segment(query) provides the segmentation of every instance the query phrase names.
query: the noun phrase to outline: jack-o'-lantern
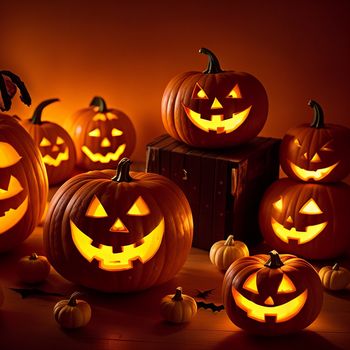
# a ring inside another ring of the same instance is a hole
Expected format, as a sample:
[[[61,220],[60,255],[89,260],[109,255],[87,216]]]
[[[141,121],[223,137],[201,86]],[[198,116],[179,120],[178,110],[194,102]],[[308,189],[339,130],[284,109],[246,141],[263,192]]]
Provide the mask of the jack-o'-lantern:
[[[168,84],[164,92],[162,100],[162,119],[165,129],[171,136],[192,146],[204,148],[228,148],[248,141],[255,137],[264,126],[268,111],[268,99],[263,85],[253,76],[247,73],[231,71],[223,71],[216,56],[209,49],[201,48],[199,52],[208,55],[209,61],[207,69],[203,72],[187,72],[174,77]]]
[[[18,76],[9,71],[4,70],[0,71],[0,111],[8,111],[11,107],[12,99],[16,93],[18,87],[20,93],[20,98],[24,104],[29,106],[31,103],[31,98],[27,90],[25,85]]]
[[[33,138],[35,143],[40,149],[42,155],[43,161],[45,164],[50,185],[59,183],[69,178],[74,168],[76,160],[74,144],[68,132],[59,125],[55,123],[41,120],[43,110],[47,105],[60,100],[58,99],[50,99],[44,101],[38,105],[33,114],[32,118],[22,122],[22,124]]]
[[[112,108],[107,108],[105,100],[101,97],[95,97],[88,108],[82,109],[75,113],[72,117],[67,119],[65,123],[66,130],[70,133],[75,144],[77,156],[77,164],[82,168],[88,170],[92,170],[116,168],[119,161],[124,157],[129,157],[132,153],[134,149],[136,141],[136,135],[134,127],[128,116],[120,110]]]
[[[312,259],[321,259],[334,258],[344,252],[350,243],[348,224],[348,219],[350,214],[347,202],[350,195],[350,188],[346,183],[328,184],[321,184],[301,183],[291,179],[285,178],[275,182],[268,188],[263,197],[260,205],[259,216],[260,229],[267,243],[282,252],[288,252]]]
[[[30,136],[14,117],[0,113],[0,252],[6,251],[12,248],[21,242],[30,235],[40,220],[44,211],[48,189],[48,182],[45,167],[42,161],[39,149],[35,145]]]
[[[71,281],[92,288],[109,292],[125,292],[144,289],[164,282],[173,277],[182,266],[191,247],[193,225],[190,207],[183,192],[167,178],[156,174],[137,172],[129,172],[130,160],[124,157],[119,163],[117,173],[111,170],[93,171],[75,176],[62,185],[52,199],[44,227],[44,244],[48,259],[58,272]]]
[[[294,332],[309,326],[317,317],[321,309],[323,301],[323,288],[319,276],[310,263],[293,255],[286,254],[279,255],[276,251],[272,251],[267,255],[262,254],[248,257],[243,257],[237,260],[230,266],[225,275],[223,285],[223,301],[227,315],[235,325],[249,332],[264,335],[276,335]]]
[[[350,172],[350,158],[348,152],[350,148],[350,129],[346,127],[338,125],[324,123],[324,115],[321,106],[316,102],[310,99],[309,104],[314,110],[314,119],[311,125],[307,124],[303,124],[289,130],[282,140],[280,151],[280,161],[282,169],[289,177],[307,182],[336,182],[345,178]]]

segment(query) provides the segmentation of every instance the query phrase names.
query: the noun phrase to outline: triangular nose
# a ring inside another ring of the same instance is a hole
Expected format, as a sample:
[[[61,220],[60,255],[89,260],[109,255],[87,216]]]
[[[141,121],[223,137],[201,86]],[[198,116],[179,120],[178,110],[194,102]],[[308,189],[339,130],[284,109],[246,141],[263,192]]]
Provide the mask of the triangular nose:
[[[318,154],[316,153],[315,153],[311,160],[311,162],[321,162],[321,160]]]
[[[110,229],[111,232],[129,232],[125,225],[124,224],[118,217],[117,219],[114,223]]]
[[[289,217],[285,220],[289,223],[293,223],[293,220],[291,216],[287,216]]]
[[[107,147],[111,146],[111,144],[109,140],[107,140],[109,139],[105,137],[102,141],[101,143],[101,147]]]
[[[52,148],[52,152],[56,152],[59,151],[59,147],[56,145],[55,144]]]
[[[216,109],[223,108],[223,107],[220,102],[219,102],[217,98],[215,98],[211,106],[211,109]]]
[[[271,296],[269,296],[264,302],[265,305],[274,305],[274,302]]]

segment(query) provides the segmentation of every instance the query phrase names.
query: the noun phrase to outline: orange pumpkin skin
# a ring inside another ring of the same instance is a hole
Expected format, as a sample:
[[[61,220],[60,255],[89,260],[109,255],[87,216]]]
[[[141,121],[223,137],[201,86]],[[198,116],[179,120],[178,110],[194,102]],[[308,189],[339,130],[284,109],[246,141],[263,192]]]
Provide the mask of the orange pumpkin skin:
[[[314,108],[315,114],[314,119],[311,125],[307,124],[300,125],[289,130],[282,140],[280,151],[280,162],[283,170],[287,176],[299,181],[323,183],[342,181],[350,172],[350,158],[348,152],[350,148],[350,129],[344,126],[332,124],[324,124],[323,112],[321,106],[316,102],[311,100],[308,105]]]
[[[124,158],[119,164],[117,177],[114,170],[93,171],[75,176],[62,185],[52,199],[44,228],[44,245],[49,261],[60,274],[69,280],[87,287],[107,292],[127,292],[141,290],[168,281],[177,273],[184,263],[191,247],[193,226],[191,210],[188,202],[182,191],[168,179],[157,174],[137,172],[128,172],[128,159]],[[142,247],[156,230],[160,235],[158,248],[151,242],[152,256],[144,257],[134,253],[135,249]],[[137,212],[130,213],[141,196],[147,207],[147,213],[140,204]],[[92,243],[87,248],[79,244],[77,235]],[[122,253],[127,250],[132,258],[126,258]],[[103,251],[110,251],[109,258]],[[118,177],[122,171],[122,178]]]
[[[323,289],[318,275],[314,268],[306,261],[291,254],[279,255],[273,250],[268,256],[263,254],[240,258],[231,265],[224,276],[223,287],[223,300],[226,313],[232,322],[237,326],[251,333],[267,336],[271,336],[296,332],[310,325],[317,317],[321,309],[323,301]],[[279,309],[273,309],[295,300],[302,297],[302,302],[298,300],[299,309],[289,306],[284,317]],[[237,296],[239,294],[251,302],[252,311],[244,311]],[[252,275],[256,280],[254,290],[248,290],[245,283]],[[292,286],[290,290],[286,289],[282,292],[282,282],[286,277]],[[258,310],[262,310],[260,316]]]
[[[55,123],[41,120],[41,114],[43,109],[48,105],[59,100],[57,99],[49,99],[51,100],[46,100],[39,104],[34,112],[33,117],[30,119],[22,121],[22,124],[32,137],[35,143],[40,149],[46,167],[49,183],[49,185],[54,185],[62,182],[70,177],[74,169],[76,161],[75,147],[73,141],[67,131],[59,125]],[[43,140],[47,141],[44,144]]]
[[[0,187],[2,191],[0,191],[0,252],[7,251],[19,244],[31,234],[35,227],[40,221],[44,211],[48,192],[48,183],[46,170],[39,151],[30,136],[14,117],[0,113]]]
[[[260,204],[259,215],[260,230],[267,243],[282,252],[289,252],[310,259],[325,259],[337,257],[345,252],[350,243],[349,227],[348,223],[349,213],[348,199],[350,195],[350,188],[346,183],[328,184],[301,183],[285,177],[273,183],[265,193]]]
[[[188,72],[175,76],[168,84],[163,95],[161,108],[163,125],[168,133],[176,139],[195,147],[206,148],[227,148],[247,142],[257,136],[266,122],[268,110],[268,101],[266,92],[262,84],[253,76],[247,73],[231,71],[222,71],[215,55],[207,49],[203,48],[199,52],[209,55],[209,64],[207,70],[203,72]],[[240,112],[247,111],[246,119],[233,128],[220,123],[216,126],[208,121],[220,119],[225,121],[237,119]],[[189,116],[193,115],[200,115],[200,126]],[[202,120],[206,120],[206,126],[202,125]],[[229,95],[235,87],[234,95]]]
[[[136,141],[136,134],[135,129],[129,117],[120,110],[112,108],[107,108],[106,103],[103,98],[98,96],[93,99],[88,108],[79,109],[72,117],[65,120],[65,128],[71,136],[75,144],[77,159],[77,165],[83,169],[88,170],[95,170],[116,168],[119,161],[124,157],[130,157],[135,147]],[[112,134],[115,130],[116,134]]]

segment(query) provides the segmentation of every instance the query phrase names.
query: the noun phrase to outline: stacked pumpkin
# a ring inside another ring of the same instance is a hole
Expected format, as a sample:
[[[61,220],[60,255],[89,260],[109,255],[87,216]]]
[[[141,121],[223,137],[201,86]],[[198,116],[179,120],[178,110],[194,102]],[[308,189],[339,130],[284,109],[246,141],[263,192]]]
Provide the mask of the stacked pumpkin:
[[[266,192],[261,202],[260,213],[260,225],[261,231],[267,243],[282,252],[292,253],[310,259],[325,259],[334,258],[344,253],[350,243],[350,238],[348,230],[349,207],[347,203],[350,193],[350,187],[341,181],[350,173],[350,159],[347,152],[350,148],[350,130],[342,126],[324,123],[324,115],[321,107],[316,101],[310,101],[309,105],[314,111],[314,118],[311,125],[303,124],[288,131],[282,141],[280,152],[280,161],[282,169],[289,176],[273,183]]]

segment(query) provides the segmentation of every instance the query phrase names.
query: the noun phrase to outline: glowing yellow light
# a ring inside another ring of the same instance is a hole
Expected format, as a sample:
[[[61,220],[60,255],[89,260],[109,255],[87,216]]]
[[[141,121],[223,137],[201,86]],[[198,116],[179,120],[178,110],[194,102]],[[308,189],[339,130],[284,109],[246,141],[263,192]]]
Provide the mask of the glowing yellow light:
[[[93,118],[92,120],[95,121],[106,121],[107,119],[108,118],[104,115],[106,114],[101,113],[97,113]]]
[[[139,196],[134,203],[127,213],[128,215],[135,216],[144,216],[149,214],[150,212],[149,208],[141,196]]]
[[[89,148],[86,146],[82,146],[82,151],[91,161],[95,162],[108,163],[112,161],[117,161],[125,150],[126,144],[121,144],[113,154],[113,152],[109,152],[105,155],[103,155],[99,153],[95,153],[91,152]]]
[[[283,225],[279,224],[276,220],[272,218],[271,221],[272,228],[277,237],[283,241],[289,244],[289,240],[292,239],[298,241],[298,244],[303,244],[308,242],[312,240],[322,232],[327,225],[328,222],[321,223],[316,225],[311,225],[306,227],[306,231],[297,231],[293,226],[290,230],[285,228]]]
[[[114,136],[120,136],[124,133],[122,131],[116,128],[113,128],[111,132],[111,135]]]
[[[22,191],[24,189],[23,188],[17,178],[12,175],[11,174],[7,190],[0,188],[0,200],[2,200],[10,198],[16,195]]]
[[[315,153],[311,160],[311,162],[321,162],[321,160],[318,154],[316,153]]]
[[[248,277],[243,286],[243,288],[247,290],[256,294],[259,294],[257,286],[257,275],[255,272]]]
[[[1,234],[7,231],[16,225],[22,218],[25,214],[27,210],[28,206],[28,195],[24,200],[17,208],[18,209],[12,209],[12,208],[7,211],[6,211],[4,215],[0,217],[0,234]]]
[[[308,155],[306,151],[303,155],[306,160],[308,157]]]
[[[327,176],[338,164],[340,162],[338,162],[331,166],[323,168],[318,169],[314,171],[308,170],[301,168],[293,163],[289,161],[290,166],[295,175],[304,181],[311,179],[316,180],[314,181],[320,180]]]
[[[88,133],[89,136],[94,137],[100,137],[101,135],[100,130],[101,129],[97,128],[92,130]]]
[[[58,136],[56,140],[56,144],[60,145],[64,143],[64,140],[60,137]]]
[[[114,223],[110,229],[111,232],[129,232],[125,225],[124,224],[119,217]]]
[[[101,142],[101,147],[110,147],[111,145],[110,140],[109,142],[108,138],[105,137]]]
[[[265,317],[270,316],[275,317],[275,322],[279,323],[287,321],[291,319],[297,315],[303,307],[307,299],[308,291],[306,290],[301,294],[295,298],[284,304],[276,306],[265,306],[259,305],[246,298],[242,295],[234,288],[232,288],[232,294],[234,299],[237,306],[246,312],[248,317],[255,320],[259,322],[266,322]]]
[[[151,259],[157,252],[161,244],[165,227],[164,218],[162,218],[159,224],[146,236],[142,238],[142,244],[136,245],[135,243],[121,247],[123,252],[114,253],[112,246],[100,244],[98,248],[91,245],[92,239],[86,235],[74,224],[72,220],[70,222],[72,239],[77,249],[86,260],[90,262],[95,258],[99,263],[99,268],[108,271],[130,270],[133,266],[133,261],[139,260],[143,263],[145,263]]]
[[[15,149],[9,144],[4,142],[0,142],[0,168],[6,168],[15,164],[21,159],[21,157]]]
[[[240,90],[238,85],[237,83],[227,96],[227,98],[242,98]]]
[[[329,141],[320,149],[323,151],[333,151],[333,149],[329,147],[332,142],[332,141],[333,140]]]
[[[311,197],[303,206],[300,210],[299,212],[303,214],[307,214],[312,215],[324,213],[322,211],[317,204]]]
[[[264,302],[265,305],[274,305],[274,302],[271,296],[269,296]]]
[[[56,167],[60,165],[62,161],[65,161],[69,159],[69,151],[67,146],[64,151],[59,153],[56,158],[53,158],[51,155],[47,154],[46,155],[42,157],[45,164]]]
[[[39,145],[40,147],[44,147],[52,145],[51,144],[51,143],[47,138],[43,137]]]
[[[287,220],[285,220],[289,223],[293,223],[293,220],[291,216],[288,216]]]
[[[280,284],[278,289],[278,293],[289,293],[297,291],[293,283],[287,275],[283,274],[283,277]]]
[[[90,203],[85,215],[89,217],[98,217],[96,218],[108,217],[108,215],[105,210],[103,206],[95,194],[91,202]]]
[[[215,98],[211,106],[211,109],[220,109],[224,107],[222,105],[217,98],[215,96]]]
[[[196,98],[204,99],[208,99],[208,98],[204,90],[200,87],[198,83],[197,82],[195,89],[199,89],[195,97]]]
[[[273,203],[273,207],[279,211],[282,211],[283,205],[282,197],[279,197],[281,198],[277,201]]]
[[[118,116],[110,112],[108,112],[106,113],[107,119],[111,120],[116,119],[118,119]]]
[[[297,147],[301,147],[301,145],[298,139],[296,137],[293,142],[294,142],[294,143]]]

